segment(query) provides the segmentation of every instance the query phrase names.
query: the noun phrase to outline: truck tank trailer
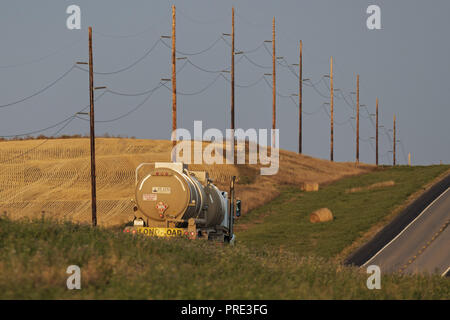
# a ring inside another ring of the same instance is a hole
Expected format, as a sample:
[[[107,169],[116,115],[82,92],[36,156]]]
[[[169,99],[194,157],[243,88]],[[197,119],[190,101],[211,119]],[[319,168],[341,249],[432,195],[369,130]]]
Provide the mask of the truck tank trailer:
[[[186,237],[190,239],[206,239],[233,243],[236,238],[233,232],[234,216],[240,216],[241,200],[234,200],[234,185],[235,177],[231,180],[230,193],[220,190],[214,185],[207,172],[201,171],[188,171],[188,166],[182,163],[162,162],[160,163],[142,163],[136,169],[135,192],[134,207],[135,217],[130,226],[125,227],[124,232],[128,233],[164,237]],[[139,171],[146,166],[152,166],[151,170],[139,177]]]

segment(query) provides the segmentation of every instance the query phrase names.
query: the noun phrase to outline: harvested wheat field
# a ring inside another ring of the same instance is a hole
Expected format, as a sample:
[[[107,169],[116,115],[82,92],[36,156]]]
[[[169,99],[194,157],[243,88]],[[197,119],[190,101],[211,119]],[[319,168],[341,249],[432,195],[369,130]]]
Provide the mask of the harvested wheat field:
[[[90,158],[89,139],[79,138],[77,139],[65,139],[6,141],[0,142],[0,214],[6,214],[13,219],[24,217],[51,217],[58,220],[67,220],[81,222],[91,222],[90,185]],[[134,196],[135,167],[143,162],[170,161],[171,140],[147,140],[120,138],[97,138],[96,143],[98,224],[106,226],[121,224],[130,221],[133,217],[131,200]],[[190,165],[189,168],[195,170],[206,170],[219,188],[227,191],[231,176],[236,175],[238,179],[236,194],[242,201],[243,214],[277,197],[277,185],[286,184],[302,186],[304,182],[324,184],[337,180],[345,176],[359,174],[371,170],[374,166],[362,165],[355,167],[355,163],[334,163],[301,155],[288,151],[280,150],[280,164],[278,174],[271,176],[260,176],[259,165]]]

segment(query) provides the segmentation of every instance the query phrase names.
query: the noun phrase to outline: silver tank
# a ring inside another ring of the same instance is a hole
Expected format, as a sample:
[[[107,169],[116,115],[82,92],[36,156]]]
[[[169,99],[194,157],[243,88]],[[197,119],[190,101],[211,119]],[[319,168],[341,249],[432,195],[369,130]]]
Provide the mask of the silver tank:
[[[187,220],[190,218],[198,219],[199,226],[212,227],[216,225],[220,225],[223,220],[226,210],[226,203],[219,189],[209,182],[208,176],[205,172],[189,171],[182,163],[156,163],[154,169],[137,181],[136,186],[135,195],[137,207],[140,212],[149,219],[149,226],[166,226],[168,219],[180,219]]]

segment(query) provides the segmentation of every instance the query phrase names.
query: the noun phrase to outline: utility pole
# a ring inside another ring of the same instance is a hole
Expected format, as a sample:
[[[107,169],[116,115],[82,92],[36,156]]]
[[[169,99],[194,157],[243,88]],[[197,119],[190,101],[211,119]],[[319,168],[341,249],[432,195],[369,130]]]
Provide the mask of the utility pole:
[[[376,99],[376,163],[377,167],[379,163],[379,113],[378,100],[378,96]]]
[[[397,165],[396,164],[396,118],[394,113],[393,122],[393,166]]]
[[[177,107],[176,84],[176,14],[175,7],[173,4],[172,9],[172,128],[174,133],[177,128]],[[173,148],[177,144],[176,138],[173,142]]]
[[[92,27],[89,27],[89,82],[90,104],[90,138],[91,160],[91,196],[92,218],[92,225],[95,227],[97,224],[97,217],[96,194],[96,179],[95,156],[95,130],[94,107],[94,90],[93,67],[92,39]]]
[[[231,46],[231,128],[233,135],[233,139],[234,141],[235,119],[235,21],[234,6],[232,9],[232,28],[231,39],[232,37]],[[233,147],[234,149],[234,145],[233,143]]]
[[[359,137],[360,119],[360,108],[359,89],[359,73],[357,76],[357,90],[356,94],[357,104],[357,108],[356,127],[356,162],[358,165],[359,161]]]
[[[237,165],[237,152],[236,148],[235,129],[235,16],[234,7],[232,7],[232,28],[231,39],[232,37],[231,46],[231,84],[231,128],[233,143],[232,147],[233,149],[233,163]]]
[[[272,75],[273,81],[272,90],[273,88],[273,114],[272,127],[275,131],[276,127],[276,61],[275,40],[275,17],[273,17],[272,30],[272,44],[273,58],[272,56],[273,71]],[[275,147],[275,135],[273,135],[272,147]]]
[[[330,146],[330,161],[334,161],[334,130],[334,126],[333,119],[334,121],[333,104],[334,99],[333,95],[334,91],[333,86],[333,59],[331,56],[330,61],[330,119],[331,123]]]
[[[233,141],[233,145],[234,163],[236,163],[236,140],[234,135],[235,129],[235,55],[244,53],[243,51],[235,52],[235,12],[234,7],[232,7],[232,33],[224,33],[221,35],[227,36],[231,36],[231,65],[230,70],[225,70],[221,71],[230,73],[231,91],[231,99],[230,108],[231,118],[230,125],[232,134],[231,134]]]
[[[76,62],[76,64],[89,65],[89,86],[90,108],[89,117],[90,115],[90,142],[91,164],[91,196],[92,218],[92,224],[94,227],[97,226],[97,217],[96,194],[96,179],[95,156],[95,129],[94,106],[94,90],[101,89],[106,89],[106,86],[98,87],[94,87],[93,66],[93,60],[92,37],[92,27],[88,27],[89,41],[89,62]],[[81,114],[88,115],[88,113],[83,112],[79,112],[76,114]]]
[[[298,95],[299,101],[299,149],[298,153],[302,155],[302,80],[303,82],[302,75],[302,42],[300,39],[299,48],[299,91]]]

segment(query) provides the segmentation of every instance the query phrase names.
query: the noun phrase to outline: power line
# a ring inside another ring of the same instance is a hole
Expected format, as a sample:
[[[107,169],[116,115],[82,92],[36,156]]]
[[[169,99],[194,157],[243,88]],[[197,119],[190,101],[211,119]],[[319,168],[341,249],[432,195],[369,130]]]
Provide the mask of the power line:
[[[318,83],[314,83],[310,81],[310,85],[305,81],[304,80],[305,85],[313,88],[321,97],[329,99],[331,97],[324,94],[317,88],[317,84],[321,82],[326,77],[322,76],[319,81],[316,82]],[[249,62],[258,67],[264,69],[268,69],[272,67],[270,66],[264,66],[255,62],[246,55],[244,53],[243,57],[245,57]],[[282,64],[278,62],[278,64],[284,67],[287,67],[292,74],[299,78],[299,77],[293,69],[288,65],[287,61],[283,58],[281,59],[284,60],[285,64]],[[264,47],[267,52],[270,56],[272,55],[268,49],[264,42],[263,42],[261,46]],[[285,95],[283,95],[279,93],[276,94],[283,97],[288,97]]]
[[[203,88],[197,91],[193,92],[181,92],[178,90],[177,89],[177,94],[189,96],[201,94],[202,93],[212,86],[220,77],[224,77],[223,76],[222,74],[218,74],[212,81]],[[164,84],[163,85],[163,86],[170,90],[171,90],[171,88]]]
[[[384,126],[382,127],[386,137],[387,137],[389,143],[391,147],[392,148],[393,148],[392,141],[392,139],[389,133],[385,127]]]
[[[308,116],[316,114],[321,111],[322,111],[323,107],[327,104],[323,103],[321,103],[323,104],[319,106],[316,110],[312,112],[308,112],[304,110],[302,110],[302,113],[308,115]],[[296,108],[297,106],[298,108],[298,103],[291,95],[290,99],[291,98],[290,100],[292,101]]]
[[[132,93],[122,92],[109,89],[105,90],[101,96],[108,92],[115,95],[126,96],[141,96],[146,95],[144,99],[135,107],[126,113],[112,119],[94,121],[101,123],[117,121],[129,115],[139,109],[152,95],[155,91],[163,86],[170,90],[166,83],[162,82],[157,86],[142,92]],[[238,53],[243,53],[237,63],[245,58],[252,64],[257,67],[263,69],[269,69],[273,66],[264,66],[248,56],[248,54],[258,51],[263,47],[271,57],[275,59],[274,65],[276,63],[291,72],[295,77],[299,78],[299,76],[284,57],[274,57],[267,47],[265,42],[249,50]],[[229,72],[229,68],[217,70],[213,70],[205,68],[194,63],[187,57],[186,61],[172,78],[182,70],[188,63],[200,71],[217,74],[205,87],[193,92],[177,92],[181,95],[191,96],[201,94],[210,88],[221,77],[228,82],[231,82],[222,72]],[[135,61],[125,67],[109,72],[94,72],[95,74],[104,75],[116,74],[130,69],[142,61],[157,47],[160,42],[168,48],[173,48],[160,38]],[[75,67],[83,71],[89,71],[74,64],[71,68],[47,86],[29,96],[7,104],[0,105],[0,108],[7,107],[22,102],[40,94],[53,86],[69,74]],[[333,93],[332,91],[329,96],[318,88],[321,81],[330,92],[330,88],[325,80],[326,76],[322,76],[316,83],[308,79],[302,79],[305,85],[314,89],[318,95],[328,100]],[[220,36],[205,48],[199,51],[191,52],[175,51],[178,53],[187,56],[191,56],[200,55],[214,48],[222,39],[226,45],[231,46],[229,42],[222,36]],[[3,136],[6,137],[23,136],[37,133],[52,129],[71,121],[75,118],[86,120],[75,115],[58,122],[48,127],[38,130],[17,135]],[[342,89],[334,89],[340,92],[340,97],[336,96],[337,99],[342,99],[351,111],[355,112],[355,104],[351,95],[349,95],[351,102],[347,99],[347,94]],[[243,88],[247,88],[255,86],[264,80],[269,87],[273,88],[264,75],[254,81],[247,84],[236,84],[237,87]],[[131,35],[108,35],[97,32],[94,33],[104,36],[115,38],[124,38],[133,37],[147,32],[150,28]],[[324,109],[325,113],[331,118],[324,102],[318,109],[311,112],[302,111],[308,115],[316,114]],[[283,94],[274,90],[276,95],[285,98],[289,98],[295,104],[297,103],[291,95]],[[333,121],[338,125],[346,125],[349,121],[353,129],[352,116],[346,120],[341,122]],[[363,118],[369,119],[373,126],[376,126],[367,108],[366,109],[368,116]],[[384,130],[390,144],[393,145],[389,133],[385,128]],[[36,62],[54,54],[55,52],[46,56],[33,60]],[[360,140],[371,143],[370,144],[373,149],[372,141],[368,138]],[[401,142],[403,156],[406,157],[403,145]],[[191,19],[192,21],[203,24],[208,24],[210,23],[201,22]],[[14,66],[0,66],[0,68],[5,68]],[[179,11],[181,15],[185,16],[183,12]],[[215,19],[213,23],[218,23]],[[73,46],[77,41],[69,46]]]
[[[245,54],[242,55],[242,56],[247,59],[250,63],[260,68],[265,69],[270,69],[273,67],[271,66],[265,66],[258,63],[257,63],[250,58]]]
[[[286,63],[284,64],[282,64],[278,62],[279,65],[289,69],[294,76],[298,79],[299,79],[299,76],[292,67],[283,56],[281,59],[282,60]],[[314,82],[313,82],[309,79],[303,79],[304,85],[309,86],[311,87],[316,86],[321,82],[322,82],[325,77],[326,76],[322,76],[318,81]],[[265,43],[263,43],[265,48],[266,48],[266,50],[270,55],[270,51],[268,51],[268,49],[265,45]],[[329,91],[329,87],[327,85],[327,87]],[[309,85],[308,83],[309,81]]]
[[[354,108],[355,102],[351,94],[349,94],[352,104],[350,104],[346,98],[344,93],[343,90],[339,90],[344,101],[349,107],[351,107],[354,112]],[[376,124],[375,124],[373,119],[372,116],[368,110],[367,106],[366,108],[364,108],[367,114],[367,116],[363,116],[361,115],[362,118],[369,119],[371,124],[374,128],[376,128]],[[389,133],[385,128],[386,127],[382,126],[383,129],[390,145],[392,149],[392,141],[391,137]],[[366,141],[371,139],[365,139]],[[360,139],[363,140],[364,142],[364,139]],[[371,140],[370,143],[372,144]]]
[[[303,79],[303,84],[307,86],[311,87],[315,85],[317,85],[323,80],[321,79],[325,77],[326,76],[322,76],[318,81],[314,82],[311,81],[313,80],[307,79]]]
[[[281,97],[286,98],[292,97],[290,96],[292,95],[288,95],[282,94],[277,91],[276,90],[276,94]],[[273,87],[272,86],[265,77],[263,78],[266,83],[272,90]]]
[[[321,82],[324,78],[324,76],[323,76],[315,83],[309,80],[309,84],[305,79],[303,83],[307,86],[312,87],[321,97],[329,99],[330,97],[324,94],[317,88],[317,84]],[[244,54],[243,57],[245,57],[249,62],[258,67],[264,69],[268,69],[272,67],[270,66],[264,66],[260,64],[257,63]],[[290,66],[288,66],[287,61],[283,58],[281,59],[285,61],[286,65],[284,65],[278,62],[278,64],[284,67],[287,67],[292,73],[294,75],[298,78],[300,77],[292,70]],[[270,51],[269,51],[264,42],[259,47],[263,46],[266,50],[271,55]],[[288,96],[282,95],[278,93],[279,96],[286,97]]]
[[[251,82],[248,84],[235,84],[236,87],[245,88],[249,88],[254,86],[261,82],[264,78],[264,75],[262,76],[253,82]],[[223,75],[222,75],[226,80],[227,82],[231,83],[231,81]]]
[[[292,74],[298,79],[299,79],[299,76],[292,67],[285,59],[286,58],[282,57],[281,60],[284,61],[284,64],[278,63],[279,65],[288,69],[291,73]]]
[[[48,138],[36,146],[24,152],[19,155],[12,157],[6,160],[1,161],[0,163],[5,163],[10,161],[21,157],[39,148],[50,140],[50,138]],[[66,123],[51,136],[56,136],[63,130],[74,120],[76,116],[74,115],[72,116],[66,120]]]
[[[23,136],[27,136],[46,131],[50,129],[54,128],[67,121],[74,116],[72,115],[62,120],[45,128],[44,128],[33,131],[22,133],[11,135],[6,135],[0,136],[2,138],[9,138]],[[99,100],[102,96],[106,94],[107,91],[103,91],[98,97],[96,97],[94,101],[95,101]],[[89,104],[87,106],[77,112],[82,112],[89,108]]]
[[[165,19],[164,15],[160,15],[160,19],[157,21],[148,26],[144,29],[135,33],[130,34],[126,35],[117,35],[104,33],[96,31],[93,31],[93,34],[96,34],[104,37],[111,38],[121,39],[126,38],[133,38],[139,36],[148,32],[154,28],[154,26],[160,24],[160,22],[164,19]]]
[[[220,42],[220,40],[224,40],[222,36],[219,37],[207,47],[206,48],[196,52],[186,52],[178,50],[175,51],[178,53],[187,56],[192,56],[202,54],[210,50],[216,46],[216,44]],[[172,47],[163,40],[161,40],[161,41],[166,47],[170,49]]]
[[[340,90],[337,90],[341,95],[343,99],[343,100],[346,104],[353,112],[355,111],[355,107],[353,103],[353,105],[349,103],[345,96],[345,94],[344,94],[342,89],[338,89]]]
[[[333,96],[338,99],[343,99],[348,106],[354,111],[356,103],[354,101],[352,97],[351,99],[353,104],[350,104],[345,97],[343,90],[344,89],[341,89],[337,88],[333,90],[340,92],[341,96],[342,97],[337,96]],[[329,92],[330,90],[330,88],[326,81],[324,81],[324,78],[326,77],[322,77],[321,79]],[[350,96],[351,98],[351,95]]]
[[[28,96],[12,102],[6,104],[0,105],[0,108],[4,108],[13,105],[17,104],[30,99],[44,92],[52,87],[57,83],[68,75],[76,66],[74,63],[67,71],[66,71],[60,76],[55,80],[40,90]]]
[[[328,95],[323,94],[320,90],[318,90],[317,86],[313,84],[312,86],[311,84],[311,86],[318,95],[324,98],[329,99],[330,99],[330,96]],[[323,79],[322,77],[321,81]]]
[[[371,140],[369,136],[369,138],[364,138],[360,137],[360,140],[364,142],[370,142],[371,144]],[[352,122],[350,120],[350,123],[354,133],[356,133],[356,130]],[[373,149],[374,151],[376,150],[374,149]],[[373,148],[373,145],[372,146]]]
[[[228,70],[229,68],[214,70],[207,69],[199,66],[198,65],[193,63],[190,59],[187,59],[187,62],[194,67],[204,72],[209,73],[220,73],[224,71],[224,70]]]
[[[157,86],[153,87],[144,91],[136,93],[131,93],[121,92],[109,89],[109,88],[104,91],[115,95],[124,96],[141,96],[149,93],[152,92],[161,87],[162,86]],[[185,61],[181,67],[177,70],[177,76],[182,71],[187,64],[187,61]]]
[[[263,46],[264,46],[264,42],[261,43],[261,44],[256,47],[252,49],[246,50],[240,50],[245,54],[253,53],[257,51]]]
[[[350,122],[350,123],[353,127],[353,124],[351,122],[351,117],[347,119],[346,120],[341,122],[337,121],[334,118],[333,123],[340,126],[341,126],[346,124]],[[324,109],[328,117],[331,119],[331,116],[327,109],[326,108]]]
[[[152,88],[145,91],[137,93],[133,93],[119,92],[114,90],[108,89],[104,91],[115,95],[131,97],[129,96],[140,96],[145,95],[149,93],[154,91],[155,89],[156,88]]]
[[[7,65],[0,65],[0,68],[4,69],[11,68],[19,67],[32,64],[37,63],[57,54],[66,50],[74,46],[74,45],[79,43],[84,38],[80,37],[79,39],[54,51],[50,53],[35,59],[20,63]]]
[[[315,83],[309,80],[310,84],[307,83],[307,81],[303,80],[305,85],[313,88],[316,92],[318,94],[322,97],[325,98],[329,99],[331,97],[324,94],[318,89],[316,85],[322,81],[323,79],[324,81],[325,76],[323,76]],[[291,67],[285,59],[283,56],[281,59],[282,60],[286,63],[284,64],[278,63],[280,66],[287,67],[290,72],[291,72],[298,80],[299,76]],[[269,50],[266,46],[265,43],[263,43],[264,47],[269,55],[271,55],[270,51]],[[328,86],[328,91],[330,90]]]
[[[177,11],[184,17],[188,20],[194,23],[204,25],[210,25],[219,23],[221,21],[225,21],[225,19],[229,17],[230,14],[228,13],[224,18],[211,20],[212,21],[201,21],[191,17],[185,13],[177,7]]]
[[[309,116],[312,115],[314,115],[323,110],[325,110],[325,108],[326,104],[324,103],[322,103],[318,109],[312,112],[308,112],[304,110],[301,112]]]
[[[70,119],[74,117],[73,115],[57,123],[46,128],[30,132],[18,134],[13,135],[9,135],[1,136],[3,138],[9,138],[23,136],[27,136],[38,133],[43,132],[56,127],[64,123]],[[82,110],[84,111],[86,108]]]
[[[43,132],[56,127],[63,123],[67,121],[71,118],[73,117],[73,115],[69,117],[48,127],[41,129],[24,133],[16,134],[12,135],[8,135],[0,136],[2,138],[9,138],[23,136],[29,136],[38,133]],[[83,110],[84,111],[86,108]]]
[[[117,117],[106,120],[95,120],[95,123],[108,123],[112,122],[117,121],[126,117],[135,112],[143,106],[150,98],[157,89],[158,89],[165,85],[161,82],[159,86],[155,87],[141,102],[133,108],[125,113]],[[77,116],[77,118],[84,121],[89,122],[89,119],[85,119]]]
[[[160,38],[144,53],[144,55],[139,58],[128,66],[115,70],[116,71],[104,72],[94,71],[94,74],[103,75],[108,75],[120,73],[122,72],[130,69],[139,63],[144,59],[157,47],[158,43],[162,42]],[[89,70],[76,66],[77,68],[86,72]]]
[[[246,50],[237,50],[239,51],[243,54],[247,54],[256,52],[257,51],[262,47],[264,46],[264,40],[262,43],[252,49]],[[228,41],[228,40],[222,37],[222,38],[227,45],[231,48],[231,44]]]

